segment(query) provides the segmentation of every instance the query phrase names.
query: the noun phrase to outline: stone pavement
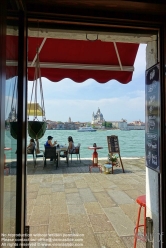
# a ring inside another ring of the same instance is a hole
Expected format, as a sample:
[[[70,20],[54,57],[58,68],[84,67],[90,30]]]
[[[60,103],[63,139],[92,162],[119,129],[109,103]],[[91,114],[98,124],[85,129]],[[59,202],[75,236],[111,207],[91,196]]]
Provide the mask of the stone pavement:
[[[36,244],[37,247],[73,247],[96,248],[133,248],[133,231],[137,217],[138,205],[134,200],[140,195],[145,194],[145,162],[143,158],[141,159],[122,159],[125,171],[123,174],[121,167],[115,167],[114,174],[110,174],[100,173],[97,168],[93,168],[90,174],[88,168],[91,163],[91,159],[82,159],[81,163],[76,160],[70,161],[68,168],[65,160],[61,160],[57,171],[52,162],[47,161],[47,167],[43,169],[43,161],[38,159],[36,168],[33,167],[33,162],[28,160],[27,195],[27,223],[30,227],[31,240],[30,242],[31,246]],[[138,240],[137,244],[137,248],[141,248],[145,247],[145,243]],[[100,160],[99,164],[104,164],[105,160]]]

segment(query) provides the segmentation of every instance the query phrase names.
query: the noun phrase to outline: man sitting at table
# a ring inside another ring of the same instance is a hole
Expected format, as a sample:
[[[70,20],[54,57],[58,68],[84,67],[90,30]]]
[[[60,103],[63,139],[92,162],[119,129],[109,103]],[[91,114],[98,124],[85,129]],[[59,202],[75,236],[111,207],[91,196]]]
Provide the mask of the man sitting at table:
[[[53,137],[52,136],[48,136],[47,139],[48,139],[45,144],[45,147],[53,147],[57,144],[57,140],[56,142],[55,140],[53,144],[52,141]],[[53,158],[51,158],[50,161],[53,161]]]
[[[55,140],[53,144],[52,141],[53,137],[52,136],[48,136],[47,139],[48,139],[45,144],[46,147],[53,147],[57,144],[57,140],[56,142]]]

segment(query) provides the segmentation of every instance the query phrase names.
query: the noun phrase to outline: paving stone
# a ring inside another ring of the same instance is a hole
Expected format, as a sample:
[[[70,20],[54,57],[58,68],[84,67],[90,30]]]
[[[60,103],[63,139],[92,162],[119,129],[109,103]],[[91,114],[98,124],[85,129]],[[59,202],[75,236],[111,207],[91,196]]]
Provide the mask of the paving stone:
[[[50,188],[39,188],[38,195],[45,195],[43,194],[47,195],[50,195],[52,191],[52,189]]]
[[[128,189],[130,190],[125,190],[125,193],[131,198],[135,201],[137,197],[141,195],[141,191],[138,189]]]
[[[52,192],[61,192],[62,191],[63,193],[64,189],[64,185],[60,184],[56,184],[58,185],[53,185],[52,188]]]
[[[127,248],[129,248],[133,247],[134,243],[134,237],[133,236],[129,236],[127,237],[122,237],[122,240],[124,244],[125,244]],[[137,240],[137,248],[146,248],[146,243],[140,240]]]
[[[105,214],[91,214],[93,215],[89,215],[89,218],[94,232],[101,232],[108,231],[112,231],[114,230],[110,222]]]
[[[40,184],[40,188],[51,188],[54,184],[51,182],[41,182]]]
[[[48,225],[49,223],[49,213],[43,212],[38,212],[38,214],[34,213],[32,213],[32,214],[29,221],[30,226],[39,225]]]
[[[141,162],[141,160],[133,161],[127,159],[123,160],[125,171],[123,174],[121,168],[117,168],[113,174],[108,174],[101,173],[97,170],[89,173],[89,168],[90,160],[84,160],[80,163],[75,162],[69,163],[69,167],[62,161],[57,171],[50,163],[43,171],[43,162],[38,161],[38,166],[35,170],[33,167],[33,162],[31,162],[31,167],[29,171],[32,175],[28,175],[28,195],[27,204],[29,210],[27,217],[26,224],[30,226],[30,233],[33,226],[32,230],[37,232],[36,228],[43,227],[42,231],[49,234],[72,233],[84,234],[83,248],[119,248],[133,247],[133,231],[135,224],[135,216],[137,217],[138,206],[135,202],[135,198],[145,192],[145,168],[141,168],[141,163],[145,165],[145,161]],[[6,219],[5,223],[7,233],[14,231],[15,219],[15,211],[11,212],[9,210],[6,214]],[[6,194],[6,206],[11,206],[12,201],[15,201],[14,195]],[[10,221],[10,213],[14,216],[12,224]],[[8,187],[11,193],[11,186],[7,177]],[[44,231],[44,227],[48,227],[48,231]],[[138,241],[138,248],[142,248],[142,246],[139,247],[140,241]],[[15,180],[12,180],[14,186]],[[15,188],[12,192],[15,194]],[[137,162],[140,166],[137,166]],[[46,241],[44,244],[47,245]]]
[[[69,205],[67,206],[68,210],[68,214],[70,215],[75,214],[85,214],[85,210],[84,205]]]
[[[50,196],[50,206],[53,205],[57,204],[61,206],[61,205],[66,204],[66,194],[63,192],[52,192],[52,194]]]
[[[103,190],[103,188],[98,186],[99,187],[94,187],[96,186],[92,187],[94,186],[90,186],[90,189],[93,193],[98,192],[102,192]]]
[[[84,205],[88,215],[93,214],[103,214],[104,212],[99,203],[97,202],[87,202],[85,203],[84,204]]]
[[[103,248],[126,248],[126,247],[121,238],[119,237],[118,236],[115,231],[103,231],[105,232],[95,233],[95,235],[97,238],[100,244],[100,247]],[[132,247],[131,245],[130,248]]]
[[[77,193],[78,191],[78,189],[76,188],[70,188],[66,189],[65,187],[65,192],[66,194],[71,193]]]
[[[83,202],[93,202],[97,201],[91,190],[88,188],[84,189],[79,189],[79,193],[81,198]]]
[[[35,183],[37,184],[30,184],[27,189],[27,192],[34,192],[39,190],[39,184]]]
[[[75,181],[76,185],[76,186],[78,189],[81,188],[88,188],[88,185],[86,181],[82,179],[83,180],[79,180]]]
[[[120,207],[123,211],[133,222],[135,224],[137,219],[138,211],[138,204],[134,202],[133,204],[125,204],[119,205]],[[141,221],[144,220],[142,219],[143,215],[141,213]]]
[[[49,223],[48,232],[49,234],[62,233],[60,234],[66,233],[70,233],[70,229],[69,218],[67,214],[56,214],[58,215],[53,215],[50,220]]]
[[[50,183],[48,182],[52,183],[53,177],[53,175],[47,175],[42,179],[42,183],[48,183],[46,182]]]
[[[127,204],[119,205],[120,207],[123,211],[133,222],[135,224],[137,219],[138,213],[138,211],[139,205],[136,203],[132,204]],[[143,211],[141,211],[140,219],[140,223],[143,223],[144,217],[143,213],[145,212]]]
[[[134,225],[134,224],[130,219],[122,210],[120,207],[113,207],[111,208],[104,208],[104,211],[111,223],[118,235],[119,236],[126,236],[133,235],[133,231],[135,226]]]
[[[104,192],[100,192],[94,193],[94,197],[95,196],[97,200],[103,208],[108,208],[116,205],[116,204],[110,197],[107,192],[103,191]]]
[[[50,207],[50,216],[56,215],[59,214],[67,214],[68,212],[66,202],[62,201],[63,202],[54,202],[54,204],[51,204]]]
[[[83,228],[90,227],[90,228],[92,227],[88,216],[85,214],[84,214],[80,213],[82,214],[69,215],[69,218],[71,229],[75,228],[79,229],[77,228]]]
[[[36,201],[36,199],[29,199],[27,202],[27,215],[31,215]]]
[[[34,191],[36,192],[27,192],[27,198],[30,199],[36,199],[38,194],[38,191]]]
[[[36,199],[36,202],[33,204],[38,205],[43,205],[51,203],[50,202],[50,195],[43,194],[45,195],[38,195]]]
[[[114,201],[118,204],[127,204],[125,203],[132,204],[133,202],[133,201],[125,192],[116,190],[113,191],[109,189],[109,190],[107,189],[108,194],[109,194]]]
[[[53,186],[59,184],[64,184],[64,183],[63,179],[59,179],[61,180],[53,180],[51,184]]]
[[[84,179],[87,183],[90,182],[97,182],[97,179],[93,176],[92,172],[91,174],[89,173],[86,174],[85,173],[83,177]]]
[[[100,183],[104,189],[114,188],[113,187],[113,186],[117,186],[111,181],[106,179],[107,180],[100,181]]]
[[[70,194],[66,194],[66,198],[67,204],[78,204],[78,205],[83,203],[81,198],[79,194],[80,193],[68,193]]]
[[[118,184],[118,187],[119,189],[124,191],[128,190],[132,189],[131,190],[135,188],[130,184],[129,183],[127,184]]]
[[[72,183],[64,183],[64,185],[65,189],[74,188],[76,188],[76,186],[75,182],[70,182]]]
[[[30,232],[32,235],[30,237],[30,241],[31,241],[35,242],[40,240],[42,238],[47,238],[48,236],[48,225],[42,225],[38,226],[32,226],[30,230]],[[39,233],[39,237],[38,235]]]
[[[79,237],[82,238],[82,242],[79,242],[83,244],[84,245],[80,247],[87,248],[101,248],[99,244],[98,240],[94,234],[92,228],[90,227],[80,227],[82,228],[78,227],[74,227],[76,228],[71,228],[72,233],[81,234],[83,234],[83,237]]]

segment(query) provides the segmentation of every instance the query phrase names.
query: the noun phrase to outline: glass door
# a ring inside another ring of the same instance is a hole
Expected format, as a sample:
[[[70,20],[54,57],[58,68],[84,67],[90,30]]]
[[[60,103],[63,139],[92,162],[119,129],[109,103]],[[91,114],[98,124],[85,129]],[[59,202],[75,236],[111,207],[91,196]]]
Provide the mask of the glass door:
[[[3,2],[1,7],[3,8],[4,18],[3,26],[4,40],[0,49],[0,58],[4,65],[0,67],[0,95],[1,103],[0,107],[1,119],[0,140],[1,146],[1,166],[0,177],[1,209],[3,209],[0,220],[1,228],[1,247],[4,247],[22,246],[22,241],[20,238],[14,239],[16,234],[25,234],[25,228],[26,190],[25,186],[26,184],[26,144],[27,116],[26,112],[27,102],[27,50],[26,14],[20,5],[17,10],[14,11],[15,15],[4,15],[7,11],[7,7]],[[4,239],[7,235],[9,240]]]

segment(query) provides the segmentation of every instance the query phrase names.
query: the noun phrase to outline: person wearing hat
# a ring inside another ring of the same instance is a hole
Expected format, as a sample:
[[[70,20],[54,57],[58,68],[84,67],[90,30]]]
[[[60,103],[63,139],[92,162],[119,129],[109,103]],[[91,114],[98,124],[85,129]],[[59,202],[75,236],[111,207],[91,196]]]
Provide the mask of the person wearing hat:
[[[53,144],[52,141],[53,137],[52,136],[48,136],[47,139],[46,144],[45,142],[45,147],[54,147],[56,145],[57,141],[53,141],[55,142]],[[50,161],[53,161],[53,158],[50,158]]]
[[[48,139],[45,144],[46,147],[53,147],[57,144],[57,140],[56,142],[55,140],[53,144],[52,141],[53,137],[52,136],[48,136],[47,139]]]

